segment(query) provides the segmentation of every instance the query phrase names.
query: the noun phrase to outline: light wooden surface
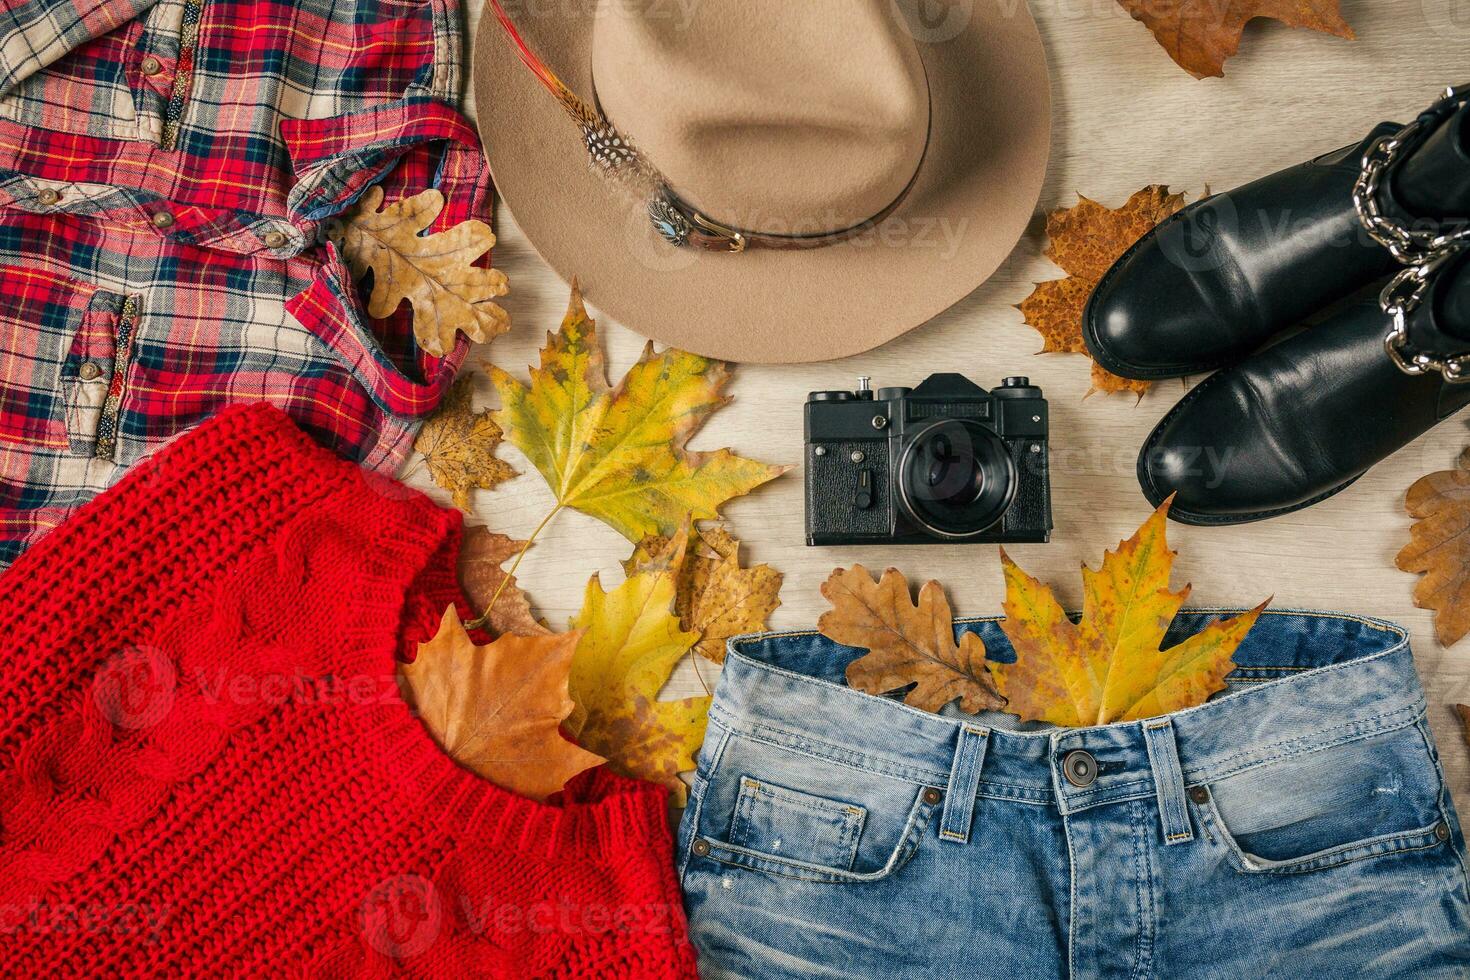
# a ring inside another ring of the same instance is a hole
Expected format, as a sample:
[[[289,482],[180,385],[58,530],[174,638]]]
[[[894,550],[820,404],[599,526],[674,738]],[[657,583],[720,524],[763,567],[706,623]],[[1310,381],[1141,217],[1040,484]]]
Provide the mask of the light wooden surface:
[[[1381,119],[1404,119],[1432,100],[1444,85],[1469,80],[1470,4],[1463,0],[1341,0],[1360,38],[1354,43],[1257,20],[1223,79],[1195,81],[1170,61],[1147,32],[1109,0],[1033,0],[1051,63],[1055,102],[1054,149],[1041,207],[1071,205],[1077,192],[1115,206],[1144,184],[1163,181],[1195,198],[1207,187],[1227,188],[1357,139]],[[1138,403],[1126,396],[1087,396],[1089,362],[1079,355],[1034,355],[1040,341],[1014,308],[1036,282],[1062,275],[1043,258],[1040,218],[997,276],[947,313],[878,350],[840,362],[790,367],[741,365],[730,388],[736,400],[692,441],[695,449],[725,446],[770,462],[801,463],[802,407],[807,390],[851,386],[857,375],[871,375],[875,386],[915,383],[935,370],[960,370],[987,387],[1007,375],[1026,374],[1043,387],[1052,405],[1053,542],[1009,549],[1026,570],[1055,584],[1065,604],[1080,604],[1079,562],[1093,562],[1135,528],[1150,510],[1133,477],[1137,448],[1184,388],[1178,383],[1163,383]],[[1449,467],[1470,438],[1463,417],[1445,422],[1336,498],[1288,518],[1228,529],[1170,528],[1170,543],[1180,551],[1175,584],[1191,581],[1198,604],[1250,604],[1274,594],[1276,606],[1343,610],[1390,618],[1409,627],[1450,782],[1463,805],[1470,806],[1470,760],[1448,704],[1470,701],[1470,639],[1448,651],[1435,644],[1430,614],[1411,605],[1415,577],[1394,569],[1393,557],[1408,536],[1402,493],[1420,474]],[[999,613],[1003,588],[995,546],[811,549],[803,544],[802,474],[799,470],[726,508],[732,529],[745,543],[748,560],[769,562],[787,575],[775,628],[810,627],[825,606],[818,587],[836,565],[897,566],[913,580],[935,578],[946,585],[958,615]],[[630,547],[618,534],[591,518],[564,511],[522,564],[521,578],[541,616],[560,628],[579,607],[585,580],[595,571],[614,584]],[[478,354],[521,376],[564,310],[568,287],[540,260],[503,208],[498,211],[496,262],[510,277],[513,331]],[[477,494],[472,520],[518,536],[528,535],[553,505],[543,481],[508,444],[502,452],[524,475],[492,492]],[[603,318],[614,381],[636,358],[644,339]],[[700,681],[686,670],[669,686],[671,695],[699,692]],[[412,481],[447,503],[447,495],[426,486],[421,469]]]

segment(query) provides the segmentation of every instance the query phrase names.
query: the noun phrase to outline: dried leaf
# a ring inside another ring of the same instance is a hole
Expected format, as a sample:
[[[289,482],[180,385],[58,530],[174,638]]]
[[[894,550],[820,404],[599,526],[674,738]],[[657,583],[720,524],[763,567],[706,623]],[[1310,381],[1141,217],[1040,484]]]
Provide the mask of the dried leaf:
[[[502,636],[483,648],[473,643],[452,605],[446,610],[436,637],[419,645],[415,661],[399,666],[406,697],[442,748],[460,764],[506,789],[542,801],[560,790],[571,777],[606,761],[563,737],[560,728],[575,706],[568,692],[569,672],[579,638],[575,633],[532,637]]]
[[[1083,567],[1084,602],[1081,620],[1074,624],[1061,607],[1051,589],[1021,570],[1002,549],[1002,562],[1006,583],[1005,618],[1001,625],[1017,656],[1014,664],[991,663],[990,669],[1011,710],[1025,720],[1045,721],[1060,726],[1087,726],[1152,717],[1198,705],[1225,687],[1224,677],[1233,669],[1232,656],[1268,603],[1236,617],[1219,620],[1168,650],[1159,649],[1169,627],[1190,593],[1189,585],[1175,593],[1168,588],[1175,553],[1168,550],[1165,535],[1169,500],[1165,502],[1118,551],[1105,553],[1100,570]]]
[[[1417,480],[1407,492],[1405,506],[1408,514],[1416,519],[1410,530],[1410,542],[1401,549],[1395,559],[1400,570],[1425,574],[1414,589],[1414,604],[1420,608],[1434,610],[1436,637],[1441,645],[1449,646],[1463,638],[1470,629],[1470,447],[1459,456],[1455,469],[1432,473]]]
[[[614,389],[609,387],[594,320],[589,319],[575,283],[565,321],[541,351],[541,367],[532,369],[529,388],[497,368],[490,368],[503,408],[495,415],[510,440],[529,458],[549,484],[560,506],[569,506],[602,520],[636,543],[651,534],[673,535],[686,518],[715,519],[720,505],[781,474],[786,469],[738,457],[726,449],[711,453],[689,452],[683,445],[711,414],[730,400],[720,393],[730,373],[726,364],[672,349],[656,355],[649,343],[640,360]]]
[[[716,663],[724,663],[726,641],[735,636],[765,629],[769,615],[781,604],[778,596],[784,575],[764,563],[745,568],[739,563],[739,542],[719,526],[697,531],[686,543],[683,532],[673,538],[658,536],[647,537],[624,564],[625,574],[633,575],[655,563],[666,564],[674,570],[676,581],[675,609],[683,629],[701,634],[693,652]]]
[[[985,665],[985,647],[977,634],[966,632],[957,644],[950,605],[940,585],[930,580],[920,590],[917,605],[912,601],[909,584],[901,573],[890,567],[876,583],[862,565],[835,570],[820,590],[834,607],[819,618],[818,628],[823,635],[839,643],[869,651],[847,667],[847,682],[854,688],[879,696],[914,684],[903,700],[912,707],[935,712],[958,698],[961,709],[973,713],[1005,706]]]
[[[1088,299],[1105,273],[1122,254],[1149,231],[1185,205],[1184,195],[1170,193],[1167,186],[1151,185],[1134,194],[1122,208],[1114,210],[1082,196],[1073,208],[1052,210],[1047,219],[1048,244],[1045,254],[1068,274],[1068,278],[1037,284],[1031,295],[1018,306],[1027,322],[1044,338],[1042,352],[1088,353],[1082,333],[1083,312]],[[1127,391],[1142,396],[1151,383],[1117,377],[1093,363],[1092,389],[1108,393]]]
[[[504,435],[489,411],[476,412],[473,407],[473,376],[465,375],[456,380],[438,408],[422,425],[413,447],[423,455],[431,478],[439,486],[450,491],[456,508],[470,510],[470,491],[475,488],[490,489],[517,474],[513,468],[494,454]]]
[[[478,220],[467,220],[439,233],[422,235],[437,219],[445,204],[441,191],[430,189],[379,210],[384,198],[381,186],[372,185],[346,215],[340,226],[339,246],[355,278],[362,278],[369,269],[375,274],[367,312],[376,318],[390,317],[405,299],[413,305],[413,329],[420,348],[439,358],[454,347],[456,332],[462,332],[473,341],[484,344],[510,328],[509,315],[492,300],[508,293],[507,279],[500,270],[473,265],[496,243],[490,226]]]
[[[1197,78],[1223,75],[1224,62],[1237,53],[1245,25],[1254,18],[1273,18],[1293,27],[1320,31],[1351,40],[1356,35],[1341,15],[1339,0],[1118,0],[1132,17],[1147,26],[1174,61]]]
[[[497,636],[509,633],[524,636],[548,635],[551,631],[535,617],[526,594],[519,587],[515,579],[502,568],[503,563],[519,554],[526,544],[480,526],[466,528],[460,548],[458,569],[460,585],[465,596],[477,610],[488,611],[487,628]]]
[[[604,591],[596,574],[587,583],[583,607],[572,625],[582,633],[572,664],[570,690],[577,707],[568,728],[583,745],[607,757],[617,771],[668,786],[682,803],[685,788],[678,774],[694,769],[694,756],[702,742],[711,698],[701,697],[662,702],[657,698],[675,667],[699,639],[699,634],[682,630],[674,606],[676,587],[674,570],[666,563],[653,563],[631,575],[611,593]]]
[[[1466,741],[1467,745],[1470,745],[1470,706],[1460,704],[1456,704],[1454,708],[1461,722],[1463,730],[1462,734]]]

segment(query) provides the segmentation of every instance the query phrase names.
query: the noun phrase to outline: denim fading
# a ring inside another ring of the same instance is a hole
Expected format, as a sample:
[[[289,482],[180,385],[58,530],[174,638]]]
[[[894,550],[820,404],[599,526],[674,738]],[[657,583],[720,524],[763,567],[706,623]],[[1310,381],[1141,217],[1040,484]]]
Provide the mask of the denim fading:
[[[1405,630],[1387,622],[1323,613],[1266,612],[1238,652],[1227,689],[1206,705],[1150,720],[1076,729],[1019,723],[1010,715],[931,714],[845,687],[845,668],[860,653],[813,633],[763,634],[732,640],[679,837],[679,869],[703,977],[1243,978],[1248,977],[1463,978],[1470,974],[1470,910],[1462,832],[1443,780]],[[993,660],[1015,659],[995,619],[956,624],[981,635]],[[1076,787],[1063,776],[1062,759],[1085,750],[1098,763],[1094,782]],[[1219,610],[1182,614],[1169,643],[1203,627]]]

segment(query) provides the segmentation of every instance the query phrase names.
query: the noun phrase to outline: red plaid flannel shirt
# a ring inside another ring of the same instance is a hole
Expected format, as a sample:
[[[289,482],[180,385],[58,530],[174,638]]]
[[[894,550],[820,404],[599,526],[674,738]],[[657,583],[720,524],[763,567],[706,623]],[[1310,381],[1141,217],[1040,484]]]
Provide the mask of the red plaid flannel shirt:
[[[457,0],[0,0],[0,438],[0,567],[156,446],[233,402],[267,400],[279,405],[322,442],[366,466],[389,471],[401,463],[419,421],[437,404],[467,352],[465,339],[442,361],[416,349],[406,307],[388,321],[369,321],[349,273],[321,229],[373,183],[384,183],[390,200],[438,185],[449,200],[437,228],[488,214],[488,177],[474,132],[456,109],[462,86],[462,25]]]

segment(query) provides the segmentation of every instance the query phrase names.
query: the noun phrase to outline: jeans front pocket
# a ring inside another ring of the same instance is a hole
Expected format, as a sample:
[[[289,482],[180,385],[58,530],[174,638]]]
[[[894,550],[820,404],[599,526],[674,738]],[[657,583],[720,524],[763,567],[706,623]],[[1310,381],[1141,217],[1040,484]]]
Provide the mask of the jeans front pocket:
[[[1274,761],[1209,783],[1209,801],[1202,806],[1205,818],[1230,851],[1237,871],[1254,874],[1300,874],[1402,852],[1450,845],[1450,829],[1444,818],[1442,783],[1421,722]]]
[[[845,871],[851,870],[866,815],[866,808],[785,788],[748,777],[742,778],[729,837],[731,846],[767,853],[773,856],[792,855],[804,861]]]
[[[708,771],[701,770],[699,800],[681,825],[681,851],[690,875],[700,868],[737,867],[788,879],[831,884],[857,884],[885,879],[904,866],[922,844],[928,824],[942,804],[943,793],[932,783],[920,782],[907,775],[852,765],[734,732],[724,736]]]

